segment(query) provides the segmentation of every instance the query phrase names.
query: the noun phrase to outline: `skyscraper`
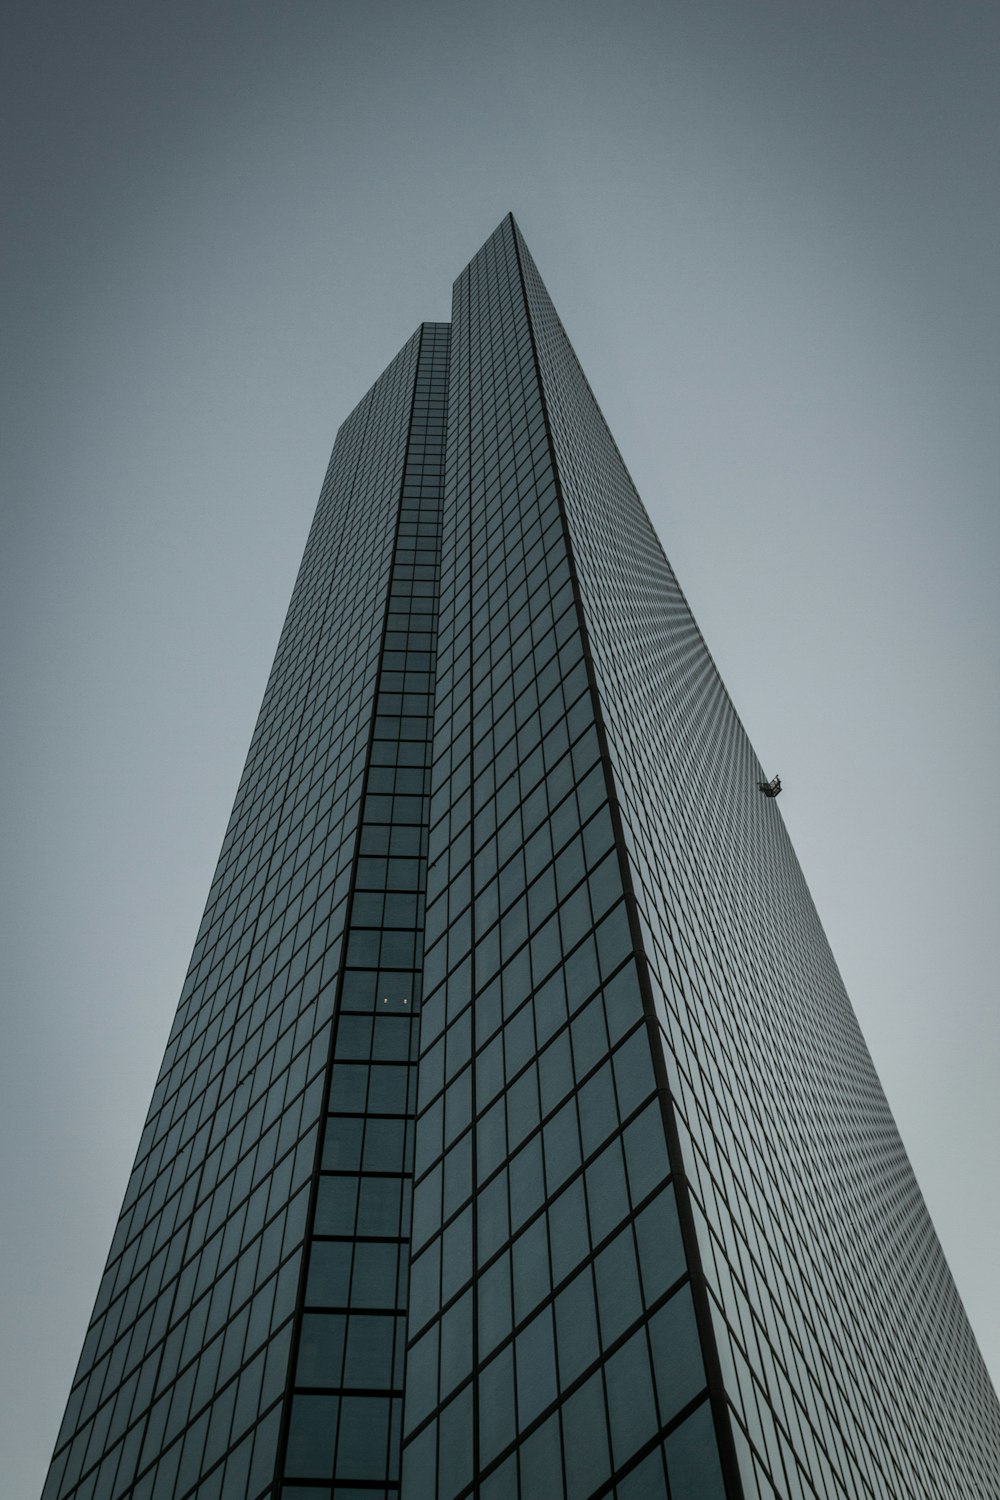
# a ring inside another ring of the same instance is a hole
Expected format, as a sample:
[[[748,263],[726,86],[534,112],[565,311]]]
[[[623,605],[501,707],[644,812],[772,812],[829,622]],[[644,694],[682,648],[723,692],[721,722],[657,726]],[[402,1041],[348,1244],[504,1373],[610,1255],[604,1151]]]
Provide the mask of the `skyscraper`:
[[[337,437],[53,1459],[44,1500],[308,1500],[613,1497],[622,1500],[981,1497],[1000,1495],[1000,1412],[780,817],[754,755],[512,217],[506,218],[455,283],[452,324],[423,324],[345,422]]]

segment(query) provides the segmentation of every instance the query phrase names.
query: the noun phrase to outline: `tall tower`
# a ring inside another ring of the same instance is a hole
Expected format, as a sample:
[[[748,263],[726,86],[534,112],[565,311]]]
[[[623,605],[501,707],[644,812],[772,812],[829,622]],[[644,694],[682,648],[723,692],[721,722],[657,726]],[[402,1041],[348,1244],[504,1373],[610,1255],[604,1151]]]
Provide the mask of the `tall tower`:
[[[44,1500],[465,1500],[773,1500],[979,1500],[1000,1494],[1000,1412],[786,833],[755,757],[513,219],[506,218],[455,283],[452,324],[423,324],[339,430],[44,1491]]]

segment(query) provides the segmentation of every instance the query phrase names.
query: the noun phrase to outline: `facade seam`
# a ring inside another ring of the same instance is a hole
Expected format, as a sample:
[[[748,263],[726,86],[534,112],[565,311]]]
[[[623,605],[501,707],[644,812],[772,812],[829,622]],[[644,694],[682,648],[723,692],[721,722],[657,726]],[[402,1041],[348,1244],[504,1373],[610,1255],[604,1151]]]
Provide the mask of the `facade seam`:
[[[513,238],[520,282],[565,544],[574,603],[592,705],[632,945],[665,1134],[695,1312],[727,1499],[744,1500],[729,1412],[692,1208],[662,1049],[652,990],[646,970],[647,960],[610,751],[574,555],[572,537],[546,399],[521,252],[519,229],[511,212],[507,217]]]

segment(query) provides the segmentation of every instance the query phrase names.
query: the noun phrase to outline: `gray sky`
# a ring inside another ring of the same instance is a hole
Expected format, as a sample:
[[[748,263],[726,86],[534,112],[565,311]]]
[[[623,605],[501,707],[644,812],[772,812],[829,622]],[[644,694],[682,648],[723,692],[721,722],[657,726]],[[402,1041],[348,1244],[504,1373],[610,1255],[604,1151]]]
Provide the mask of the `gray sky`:
[[[451,281],[508,208],[513,208],[760,755],[787,786],[780,803],[994,1380],[1000,1377],[997,1006],[1000,472],[998,437],[996,6],[964,0],[847,3],[477,0],[50,3],[9,4],[0,124],[9,228],[4,304],[3,580],[3,943],[6,995],[0,1087],[3,1218],[0,1416],[5,1495],[35,1497],[40,1489],[336,426],[421,319],[448,317]]]

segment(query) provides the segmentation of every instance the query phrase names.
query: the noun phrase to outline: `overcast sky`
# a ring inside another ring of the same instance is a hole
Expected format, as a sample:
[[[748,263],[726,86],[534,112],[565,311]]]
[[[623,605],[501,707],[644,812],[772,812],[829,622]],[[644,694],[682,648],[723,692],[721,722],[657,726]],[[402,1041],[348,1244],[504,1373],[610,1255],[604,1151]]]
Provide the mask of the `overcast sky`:
[[[42,1483],[336,426],[421,320],[449,317],[451,281],[508,209],[513,208],[758,752],[784,782],[784,815],[994,1380],[1000,1375],[997,995],[1000,489],[997,302],[999,9],[989,3],[585,0],[343,0],[9,3],[0,103],[9,232],[4,299],[2,535],[4,1018],[0,1089],[3,1216],[0,1420],[4,1494],[32,1500]]]

